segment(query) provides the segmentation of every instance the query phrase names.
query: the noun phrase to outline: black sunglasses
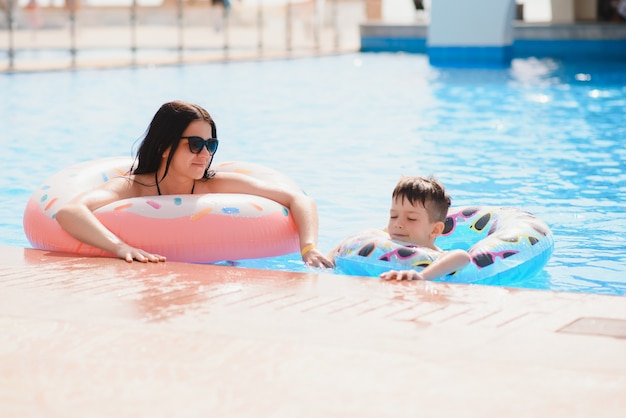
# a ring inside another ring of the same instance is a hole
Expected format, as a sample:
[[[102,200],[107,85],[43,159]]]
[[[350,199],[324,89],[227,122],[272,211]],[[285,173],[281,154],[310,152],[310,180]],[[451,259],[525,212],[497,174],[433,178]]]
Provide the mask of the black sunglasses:
[[[211,138],[206,140],[198,136],[184,136],[180,139],[187,139],[189,147],[190,152],[194,154],[199,154],[205,146],[210,153],[213,154],[217,151],[219,141],[215,138]]]

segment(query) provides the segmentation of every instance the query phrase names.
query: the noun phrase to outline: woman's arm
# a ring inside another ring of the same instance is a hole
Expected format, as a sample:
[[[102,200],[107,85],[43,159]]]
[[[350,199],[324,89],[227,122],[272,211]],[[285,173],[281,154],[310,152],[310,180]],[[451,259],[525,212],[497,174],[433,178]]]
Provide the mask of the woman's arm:
[[[397,271],[393,270],[380,275],[381,280],[432,280],[461,269],[467,265],[472,260],[467,252],[462,250],[453,250],[444,253],[434,262],[419,272],[414,270],[405,270]]]
[[[154,262],[165,261],[165,257],[147,252],[127,244],[109,230],[96,218],[93,211],[108,204],[131,196],[130,192],[131,188],[128,179],[118,178],[110,181],[100,188],[79,195],[58,210],[56,220],[65,231],[79,241],[111,253],[128,262],[135,260],[142,262]]]
[[[317,206],[313,199],[301,193],[292,195],[290,203],[286,205],[291,211],[298,230],[302,258],[305,263],[313,267],[319,267],[326,268],[333,267],[334,263],[325,256],[317,247],[319,224]]]
[[[317,207],[315,201],[301,192],[271,185],[251,177],[235,173],[218,172],[214,178],[209,180],[211,193],[239,193],[256,195],[270,199],[288,208],[291,212],[298,231],[302,259],[308,265],[315,267],[332,267],[333,263],[322,254],[317,247],[319,225]]]

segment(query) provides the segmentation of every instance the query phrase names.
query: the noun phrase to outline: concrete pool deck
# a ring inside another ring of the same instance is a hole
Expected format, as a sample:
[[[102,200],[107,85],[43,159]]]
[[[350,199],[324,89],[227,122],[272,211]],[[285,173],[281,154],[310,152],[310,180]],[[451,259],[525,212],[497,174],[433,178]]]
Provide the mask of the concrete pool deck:
[[[434,416],[493,417],[623,417],[626,410],[626,297],[420,282],[390,284],[373,279],[333,275],[326,272],[294,273],[169,262],[161,264],[126,263],[121,260],[79,257],[0,245],[0,417],[88,417],[384,417]]]

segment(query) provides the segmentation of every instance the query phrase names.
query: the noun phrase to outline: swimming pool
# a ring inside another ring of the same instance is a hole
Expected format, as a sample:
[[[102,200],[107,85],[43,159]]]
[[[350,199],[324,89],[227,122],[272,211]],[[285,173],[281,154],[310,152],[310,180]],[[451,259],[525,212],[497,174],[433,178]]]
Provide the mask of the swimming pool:
[[[221,144],[215,161],[238,160],[259,162],[276,168],[293,178],[317,201],[320,215],[320,247],[326,252],[346,236],[365,228],[386,226],[390,192],[401,174],[434,174],[448,186],[455,205],[503,205],[521,208],[537,215],[551,226],[555,239],[555,252],[543,272],[530,280],[508,284],[514,287],[626,295],[626,133],[626,74],[624,63],[587,63],[565,64],[553,60],[516,59],[508,69],[439,69],[431,67],[425,54],[356,54],[274,61],[192,65],[176,67],[12,74],[0,75],[0,127],[4,136],[0,185],[0,244],[29,247],[22,229],[22,211],[32,191],[54,172],[76,162],[115,155],[130,155],[159,104],[176,98],[204,104],[216,120]],[[306,271],[298,256],[292,255],[274,259],[237,262],[239,266]]]

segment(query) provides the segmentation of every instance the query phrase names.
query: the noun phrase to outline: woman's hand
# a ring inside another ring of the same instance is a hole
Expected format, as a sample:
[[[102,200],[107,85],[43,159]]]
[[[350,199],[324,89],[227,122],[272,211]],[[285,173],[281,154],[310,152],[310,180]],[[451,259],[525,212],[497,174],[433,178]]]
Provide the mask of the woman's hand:
[[[166,257],[160,255],[154,254],[149,253],[145,251],[128,245],[122,242],[119,249],[116,253],[117,257],[131,263],[135,260],[143,263],[152,262],[157,263],[166,261]]]
[[[383,280],[399,280],[397,281],[406,280],[424,280],[423,276],[418,272],[414,270],[404,270],[398,271],[392,270],[381,274],[380,277]]]
[[[302,251],[302,258],[305,263],[306,264],[311,267],[322,268],[330,268],[334,267],[333,261],[331,261],[319,251],[315,246],[311,246],[311,248],[308,246],[303,249],[307,251]]]

